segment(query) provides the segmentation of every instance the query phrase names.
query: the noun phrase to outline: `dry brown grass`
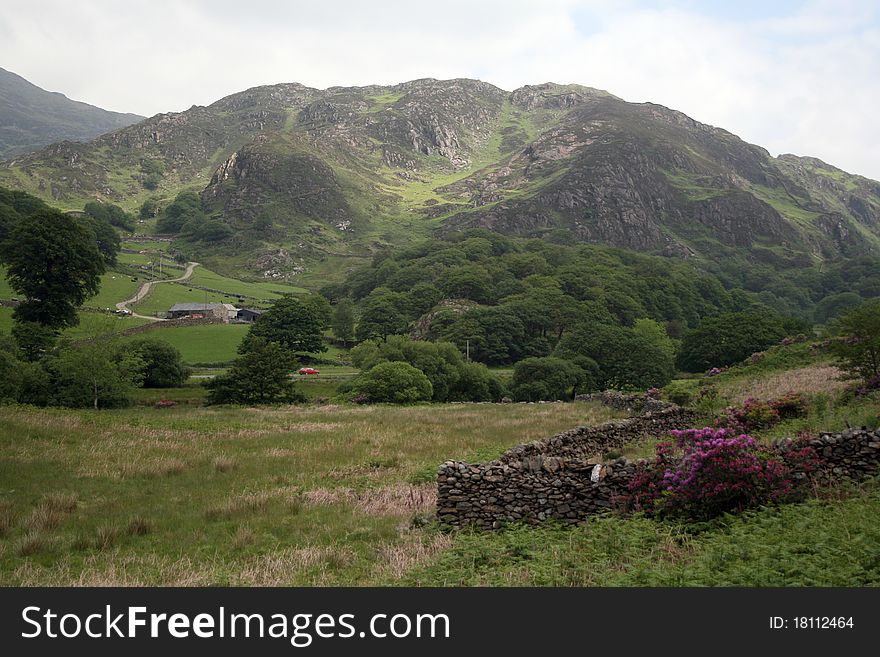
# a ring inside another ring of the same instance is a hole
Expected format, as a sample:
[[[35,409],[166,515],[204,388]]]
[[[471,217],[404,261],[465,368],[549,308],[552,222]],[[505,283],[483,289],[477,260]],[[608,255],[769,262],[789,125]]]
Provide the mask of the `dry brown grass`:
[[[338,546],[305,546],[273,552],[247,560],[236,573],[230,583],[237,586],[280,586],[296,582],[298,573],[305,570],[317,570],[318,572],[310,573],[309,580],[319,584],[331,581],[330,572],[347,566],[354,562],[356,555],[350,548]]]
[[[413,569],[431,562],[444,550],[451,548],[453,544],[453,539],[451,535],[437,533],[428,535],[420,533],[413,533],[408,535],[403,542],[386,544],[380,547],[378,560],[379,566],[377,574],[380,581],[386,579],[398,580],[402,578]]]
[[[18,515],[11,503],[4,501],[0,503],[0,537],[4,537],[15,525],[18,519]]]
[[[347,488],[330,489],[320,488],[304,492],[303,496],[307,502],[317,505],[348,504],[371,516],[406,516],[418,513],[431,513],[436,505],[437,495],[436,487],[433,483],[418,485],[399,483],[380,488],[357,491]]]
[[[735,404],[740,404],[750,397],[765,400],[777,398],[791,392],[801,392],[807,395],[822,393],[833,395],[839,394],[848,384],[841,379],[842,372],[838,368],[831,366],[813,366],[747,379],[735,380],[723,387],[720,392]]]
[[[31,556],[42,552],[49,548],[52,544],[51,539],[44,533],[38,530],[29,529],[26,533],[17,540],[15,546],[15,552],[18,556],[25,557]]]
[[[203,559],[196,562],[187,557],[172,559],[153,554],[140,556],[126,555],[115,551],[108,553],[98,553],[88,556],[79,563],[66,556],[49,569],[35,563],[27,562],[18,567],[12,576],[24,586],[110,587],[131,586],[206,586],[216,582],[212,577],[213,564]],[[156,573],[156,577],[147,577],[144,573]]]
[[[241,550],[255,543],[256,541],[256,534],[252,528],[246,525],[238,526],[235,536],[233,538],[233,544],[236,549]]]
[[[96,529],[94,541],[94,547],[98,550],[107,550],[115,545],[119,536],[119,531],[117,527],[110,525],[102,525]]]
[[[126,528],[126,533],[131,536],[143,536],[151,533],[153,529],[153,524],[149,519],[141,516],[135,516],[130,519]]]
[[[50,531],[56,528],[64,517],[62,512],[44,503],[41,503],[33,509],[24,522],[25,531],[29,533],[36,533]]]
[[[264,512],[273,500],[280,499],[283,503],[286,513],[291,514],[299,513],[302,503],[298,491],[289,487],[285,487],[277,489],[234,495],[208,509],[205,514],[206,519],[213,520],[224,518],[230,518],[245,514],[251,514]]]
[[[43,504],[61,513],[71,513],[77,509],[79,498],[78,494],[74,492],[51,492],[43,496]]]
[[[181,474],[190,467],[188,463],[182,459],[166,457],[152,457],[122,463],[108,460],[103,462],[90,462],[82,466],[79,471],[79,475],[84,477],[117,479],[118,480],[136,478],[157,478]],[[125,458],[124,454],[119,456],[120,459]]]
[[[220,456],[213,459],[212,464],[214,471],[218,473],[225,473],[230,472],[237,467],[236,461],[228,457]]]

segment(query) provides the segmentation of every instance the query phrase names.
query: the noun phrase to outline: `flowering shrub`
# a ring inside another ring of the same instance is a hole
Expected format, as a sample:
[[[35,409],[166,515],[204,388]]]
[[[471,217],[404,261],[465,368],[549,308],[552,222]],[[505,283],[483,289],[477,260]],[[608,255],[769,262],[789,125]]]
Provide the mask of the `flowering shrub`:
[[[782,397],[766,402],[752,398],[746,399],[741,407],[728,407],[715,421],[715,426],[728,428],[738,432],[747,433],[769,428],[783,420],[807,416],[808,409],[808,401],[802,393],[788,393]]]
[[[808,401],[803,393],[798,393],[790,392],[783,396],[771,401],[770,405],[776,412],[781,420],[803,417],[807,415],[809,408]]]
[[[705,428],[671,432],[675,440],[658,444],[654,461],[640,464],[629,485],[628,492],[617,502],[629,510],[642,511],[650,515],[682,517],[691,520],[706,520],[726,512],[736,513],[748,508],[795,499],[803,492],[803,475],[815,458],[815,453],[807,446],[799,447],[783,457],[758,444],[753,437],[726,429]]]
[[[750,398],[739,407],[728,407],[715,421],[716,426],[730,429],[734,431],[745,433],[768,428],[777,423],[780,419],[778,411],[766,402]]]

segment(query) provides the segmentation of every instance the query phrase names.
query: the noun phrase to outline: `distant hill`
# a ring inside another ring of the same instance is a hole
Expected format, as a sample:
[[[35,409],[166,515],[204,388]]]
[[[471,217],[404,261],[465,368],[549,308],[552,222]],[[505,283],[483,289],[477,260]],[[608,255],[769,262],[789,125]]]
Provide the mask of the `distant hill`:
[[[227,272],[245,270],[251,275],[339,277],[342,257],[369,257],[386,247],[400,247],[430,235],[482,228],[509,235],[544,238],[558,243],[587,242],[700,261],[709,266],[734,263],[738,273],[760,264],[776,270],[819,266],[824,262],[880,253],[880,184],[807,157],[774,156],[720,128],[702,124],[677,111],[652,103],[628,103],[606,92],[577,85],[542,84],[506,91],[482,81],[421,79],[392,86],[316,89],[293,83],[253,88],[180,113],[161,114],[85,143],[59,143],[0,165],[0,185],[25,190],[64,208],[77,209],[96,197],[135,211],[147,199],[161,210],[182,190],[196,192],[190,198],[210,220],[201,231],[180,230],[178,245],[188,254]]]
[[[15,73],[0,68],[0,159],[7,159],[15,155],[35,150],[49,144],[65,140],[76,141],[87,141],[107,132],[139,122],[145,117],[137,115],[112,112],[81,102],[71,100],[62,94],[41,89]]]

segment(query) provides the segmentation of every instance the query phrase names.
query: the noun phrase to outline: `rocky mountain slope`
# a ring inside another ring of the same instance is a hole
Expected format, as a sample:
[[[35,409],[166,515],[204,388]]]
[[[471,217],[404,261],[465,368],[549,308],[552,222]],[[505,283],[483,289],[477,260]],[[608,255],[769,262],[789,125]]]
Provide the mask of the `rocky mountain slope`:
[[[139,122],[145,117],[137,115],[112,112],[84,103],[71,100],[62,94],[45,91],[12,72],[0,68],[0,159],[34,150],[61,140],[86,141],[104,133]]]
[[[429,233],[483,227],[503,233],[606,244],[672,256],[711,259],[730,254],[780,267],[805,266],[840,257],[880,252],[880,183],[846,173],[818,160],[787,155],[777,158],[727,132],[658,105],[628,103],[605,92],[575,85],[541,84],[508,92],[481,81],[423,79],[386,87],[312,89],[295,83],[258,87],[182,113],[162,114],[83,144],[64,142],[0,165],[0,184],[29,191],[63,206],[76,207],[95,197],[135,208],[152,196],[167,204],[180,189],[198,190],[205,210],[234,229],[224,245],[191,243],[189,249],[209,257],[219,251],[236,266],[250,266],[280,252],[281,269],[338,256],[367,255],[386,244],[400,244]]]

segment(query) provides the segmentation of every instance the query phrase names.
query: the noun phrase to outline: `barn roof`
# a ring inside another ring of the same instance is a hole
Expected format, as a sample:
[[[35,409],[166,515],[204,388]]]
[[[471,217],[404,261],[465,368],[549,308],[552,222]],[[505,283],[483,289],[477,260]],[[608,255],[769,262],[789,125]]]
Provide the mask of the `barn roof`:
[[[215,309],[222,304],[217,303],[176,303],[169,310],[169,312],[198,312],[209,311]]]

